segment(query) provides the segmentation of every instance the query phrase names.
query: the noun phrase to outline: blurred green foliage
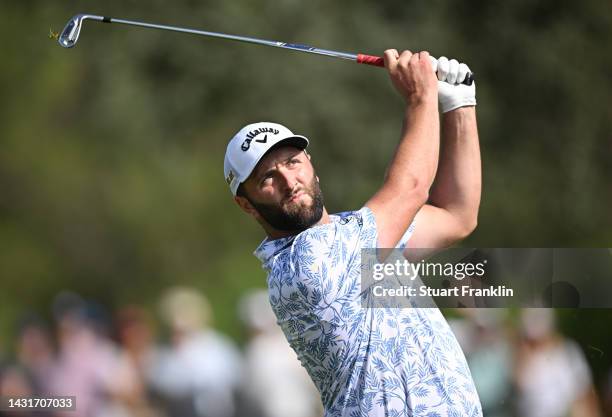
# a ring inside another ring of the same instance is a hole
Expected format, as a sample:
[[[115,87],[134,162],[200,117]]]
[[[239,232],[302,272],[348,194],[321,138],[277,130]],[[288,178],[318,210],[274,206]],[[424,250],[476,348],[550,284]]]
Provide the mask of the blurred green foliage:
[[[604,0],[487,2],[431,1],[336,2],[283,0],[181,1],[28,2],[12,0],[0,3],[2,54],[0,69],[0,249],[0,337],[8,348],[13,321],[28,308],[47,315],[52,297],[66,287],[113,307],[133,302],[154,307],[161,290],[172,284],[192,284],[211,298],[219,328],[239,338],[240,330],[234,305],[245,288],[265,286],[265,276],[252,252],[263,236],[260,228],[236,208],[221,174],[226,141],[244,124],[260,120],[278,121],[311,138],[311,150],[330,212],[359,208],[378,186],[398,139],[403,108],[400,97],[392,90],[385,71],[326,58],[187,35],[86,22],[78,46],[68,51],[48,39],[49,29],[60,31],[70,15],[85,12],[307,44],[323,48],[377,54],[388,48],[428,50],[435,56],[459,57],[476,72],[479,122],[483,156],[484,182],[479,228],[465,244],[486,247],[608,247],[612,239],[612,109],[610,105],[612,56],[612,6]],[[612,340],[597,317],[610,319],[609,310],[563,314],[565,330],[604,351],[608,366]],[[591,332],[577,316],[595,324]]]

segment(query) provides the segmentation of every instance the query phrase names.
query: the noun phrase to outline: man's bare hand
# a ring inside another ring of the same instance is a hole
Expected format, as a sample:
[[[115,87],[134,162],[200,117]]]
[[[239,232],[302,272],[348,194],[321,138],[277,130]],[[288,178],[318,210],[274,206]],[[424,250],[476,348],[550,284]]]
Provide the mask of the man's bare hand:
[[[410,50],[405,50],[400,55],[396,49],[389,49],[384,52],[385,67],[387,68],[392,82],[394,86],[409,106],[417,105],[426,102],[437,101],[438,89],[438,85],[436,76],[432,66],[429,53],[425,51],[413,54]]]

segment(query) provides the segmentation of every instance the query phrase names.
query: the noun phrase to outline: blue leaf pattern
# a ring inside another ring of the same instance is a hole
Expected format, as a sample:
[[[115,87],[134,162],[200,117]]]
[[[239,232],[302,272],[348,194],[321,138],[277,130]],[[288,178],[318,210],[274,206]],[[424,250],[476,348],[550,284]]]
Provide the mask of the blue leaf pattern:
[[[266,239],[254,252],[268,272],[269,299],[284,334],[319,390],[325,410],[325,417],[427,417],[464,415],[482,417],[481,405],[462,351],[441,312],[436,308],[364,308],[372,297],[369,287],[361,293],[361,248],[376,248],[377,236],[374,214],[365,206],[362,210],[332,215],[330,223],[313,227],[295,236],[270,241]],[[412,223],[397,247],[403,248],[414,230]]]

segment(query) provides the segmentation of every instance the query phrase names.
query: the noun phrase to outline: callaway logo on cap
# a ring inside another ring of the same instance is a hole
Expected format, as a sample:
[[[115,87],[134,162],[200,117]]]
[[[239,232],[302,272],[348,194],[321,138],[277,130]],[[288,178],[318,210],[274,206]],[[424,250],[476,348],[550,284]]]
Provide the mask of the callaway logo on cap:
[[[224,163],[224,176],[231,189],[232,194],[236,195],[239,184],[245,181],[250,175],[263,156],[272,148],[279,143],[288,144],[303,149],[307,147],[309,142],[307,138],[303,136],[293,134],[289,129],[282,125],[270,122],[260,122],[247,125],[240,130],[230,141],[227,147]]]

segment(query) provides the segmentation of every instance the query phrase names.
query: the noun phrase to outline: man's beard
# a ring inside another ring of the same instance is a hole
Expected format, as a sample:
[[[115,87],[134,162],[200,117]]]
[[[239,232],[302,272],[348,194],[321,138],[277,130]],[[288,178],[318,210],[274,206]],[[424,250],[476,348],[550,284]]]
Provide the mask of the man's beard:
[[[304,205],[299,200],[292,204],[286,200],[292,197],[289,196],[282,201],[280,205],[255,202],[249,198],[248,199],[265,221],[275,229],[281,231],[302,231],[309,228],[318,222],[322,218],[324,205],[323,200],[323,196],[318,182],[315,176],[310,185],[299,190],[312,199],[312,203],[309,207]]]

